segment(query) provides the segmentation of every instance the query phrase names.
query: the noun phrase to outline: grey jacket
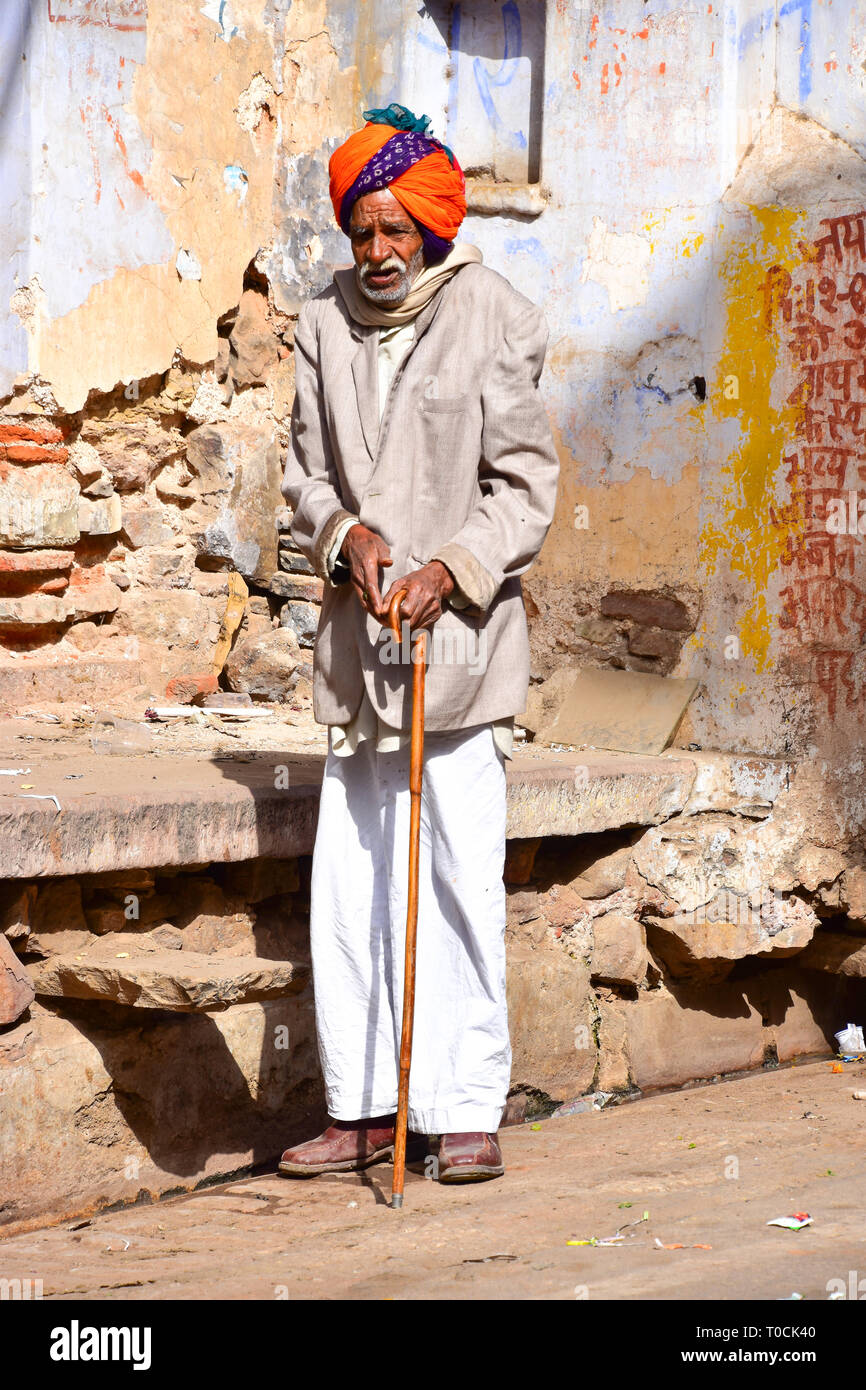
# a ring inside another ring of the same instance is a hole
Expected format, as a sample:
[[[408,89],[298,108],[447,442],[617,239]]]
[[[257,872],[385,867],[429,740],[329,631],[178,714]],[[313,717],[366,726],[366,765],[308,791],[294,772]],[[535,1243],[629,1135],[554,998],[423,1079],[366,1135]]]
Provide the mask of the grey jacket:
[[[380,625],[363,611],[350,584],[330,582],[326,561],[339,525],[353,515],[385,539],[395,563],[383,573],[383,586],[438,557],[446,564],[470,606],[447,609],[434,628],[426,694],[426,727],[432,731],[459,729],[514,715],[524,708],[529,676],[528,634],[519,577],[537,556],[553,517],[559,465],[538,385],[548,334],[542,312],[493,270],[475,263],[462,266],[417,317],[415,341],[396,371],[379,425],[377,352],[379,330],[354,322],[334,284],[303,305],[295,336],[296,394],[282,492],[294,512],[292,535],[326,585],[314,656],[314,713],[319,723],[345,724],[357,713],[364,689],[385,724],[407,730],[411,715],[411,669]]]

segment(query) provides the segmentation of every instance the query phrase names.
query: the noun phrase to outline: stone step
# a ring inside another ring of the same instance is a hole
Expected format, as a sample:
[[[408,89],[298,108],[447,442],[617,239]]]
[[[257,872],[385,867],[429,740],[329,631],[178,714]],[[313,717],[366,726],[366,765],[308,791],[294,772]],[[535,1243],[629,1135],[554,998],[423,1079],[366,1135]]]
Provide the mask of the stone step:
[[[18,709],[41,703],[79,703],[97,698],[101,702],[144,682],[143,663],[136,657],[128,656],[83,657],[77,659],[71,655],[64,659],[27,654],[0,660],[0,711],[8,714]]]
[[[31,794],[59,797],[60,811],[52,800],[24,800],[13,777],[0,777],[0,874],[4,878],[26,878],[247,860],[262,857],[284,859],[312,853],[324,759],[322,753],[255,753],[242,758],[203,759],[195,756],[104,756],[60,752],[28,758]],[[656,757],[609,752],[559,752],[531,747],[517,750],[507,769],[507,834],[510,839],[594,833],[621,827],[656,825],[675,815],[718,809],[768,812],[784,781],[772,759],[670,752]]]
[[[309,978],[309,968],[287,961],[248,956],[224,956],[172,950],[150,952],[119,958],[99,941],[94,948],[68,954],[58,954],[28,967],[37,995],[113,1002],[133,1007],[188,1013],[222,1011],[233,1005],[280,998],[302,991]]]

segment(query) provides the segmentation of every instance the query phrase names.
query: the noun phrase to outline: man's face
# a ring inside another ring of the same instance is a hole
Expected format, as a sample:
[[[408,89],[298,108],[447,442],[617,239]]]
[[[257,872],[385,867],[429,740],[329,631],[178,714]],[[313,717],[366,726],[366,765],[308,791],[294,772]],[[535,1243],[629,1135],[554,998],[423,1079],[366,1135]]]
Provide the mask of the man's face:
[[[364,196],[356,201],[350,218],[350,238],[362,292],[373,302],[385,305],[399,305],[406,297],[413,281],[423,267],[423,242],[415,224],[391,192],[385,189]]]

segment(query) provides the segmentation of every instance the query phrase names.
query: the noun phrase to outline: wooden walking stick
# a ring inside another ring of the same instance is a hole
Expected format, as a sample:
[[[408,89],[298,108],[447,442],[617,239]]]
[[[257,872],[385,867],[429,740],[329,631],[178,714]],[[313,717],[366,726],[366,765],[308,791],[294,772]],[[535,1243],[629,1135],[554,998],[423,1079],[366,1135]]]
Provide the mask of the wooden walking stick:
[[[422,630],[417,633],[413,652],[412,703],[410,765],[410,827],[408,893],[405,951],[404,984],[398,1094],[391,1205],[393,1209],[402,1208],[408,1121],[409,1083],[412,1051],[414,1013],[419,875],[420,824],[423,763],[425,676],[427,649],[427,632]],[[400,603],[406,590],[399,590],[389,603],[388,622],[399,644],[402,637],[400,627]]]

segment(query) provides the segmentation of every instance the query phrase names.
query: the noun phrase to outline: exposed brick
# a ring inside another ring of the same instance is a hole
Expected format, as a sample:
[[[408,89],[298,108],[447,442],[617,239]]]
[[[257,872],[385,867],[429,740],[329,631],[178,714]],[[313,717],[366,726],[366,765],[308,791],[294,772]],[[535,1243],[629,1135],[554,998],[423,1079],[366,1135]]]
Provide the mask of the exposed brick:
[[[61,593],[65,591],[69,583],[69,577],[65,573],[48,578],[38,585],[35,592],[42,593]]]
[[[639,656],[666,659],[677,657],[682,641],[671,633],[660,630],[638,627],[631,631],[628,638],[628,651]]]
[[[24,442],[7,444],[0,442],[0,456],[11,462],[31,463],[48,462],[65,462],[68,457],[68,449],[63,445],[44,445]]]
[[[64,437],[63,432],[57,427],[48,425],[40,426],[32,426],[0,422],[0,443],[6,443],[19,440],[27,440],[42,444],[58,443],[63,441]]]
[[[693,629],[686,607],[680,600],[641,591],[616,591],[603,596],[600,605],[601,613],[607,617],[630,619],[644,626],[662,628],[674,631],[689,631]]]
[[[69,550],[47,550],[13,552],[0,550],[0,573],[45,573],[71,570],[75,554]]]
[[[206,695],[215,693],[219,689],[217,677],[212,673],[201,673],[178,676],[169,681],[166,687],[166,697],[180,704],[189,704]]]

